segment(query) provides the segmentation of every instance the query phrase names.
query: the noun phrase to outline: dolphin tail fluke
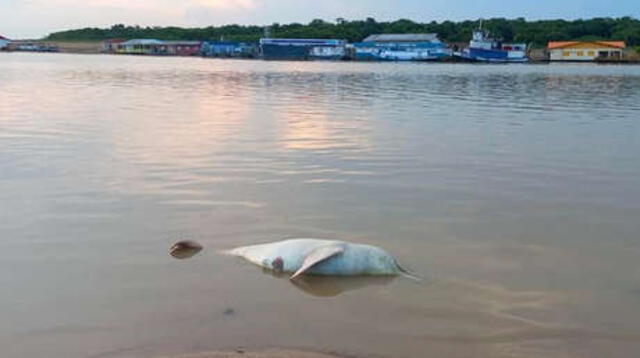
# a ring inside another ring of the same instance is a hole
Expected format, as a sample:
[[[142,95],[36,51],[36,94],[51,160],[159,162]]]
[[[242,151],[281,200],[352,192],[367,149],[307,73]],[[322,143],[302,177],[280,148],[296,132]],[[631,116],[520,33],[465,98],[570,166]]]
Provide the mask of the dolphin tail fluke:
[[[396,262],[397,267],[399,272],[402,276],[415,281],[421,282],[425,281],[424,278],[418,276],[404,268],[398,264]]]

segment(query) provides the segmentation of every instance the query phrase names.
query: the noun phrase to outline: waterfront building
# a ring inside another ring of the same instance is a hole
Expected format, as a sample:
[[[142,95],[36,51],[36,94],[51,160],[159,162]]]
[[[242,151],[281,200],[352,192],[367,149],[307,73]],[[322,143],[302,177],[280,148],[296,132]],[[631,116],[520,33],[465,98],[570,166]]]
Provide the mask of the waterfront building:
[[[201,42],[199,41],[164,41],[160,47],[161,52],[160,54],[176,56],[191,56],[200,54]]]
[[[57,46],[41,42],[23,41],[17,40],[19,41],[12,41],[7,48],[7,50],[15,51],[36,52],[58,52],[59,50]]]
[[[133,39],[117,44],[116,47],[116,53],[125,54],[157,55],[162,54],[163,41],[158,40],[154,39]]]
[[[127,41],[115,44],[116,53],[127,54],[156,55],[187,56],[200,54],[201,41],[163,41],[155,39],[133,39]]]
[[[276,39],[264,38],[260,40],[260,52],[263,59],[270,60],[339,60],[344,58],[346,54],[346,41],[334,39]]]
[[[7,38],[4,37],[0,35],[0,50],[4,50],[8,49],[8,47],[11,41]]]
[[[369,36],[359,43],[353,44],[355,51],[355,59],[365,61],[424,61],[441,59],[445,57],[451,56],[451,51],[440,40],[436,34],[430,33],[423,33],[419,34],[378,34]]]
[[[596,59],[615,60],[619,60],[623,57],[623,52],[626,46],[623,41],[552,41],[548,43],[547,49],[549,53],[549,60],[554,61],[595,61]]]
[[[200,51],[203,56],[210,57],[248,58],[256,57],[257,51],[257,46],[254,44],[231,41],[206,41],[202,43]]]
[[[117,46],[126,41],[123,39],[109,39],[102,42],[102,51],[105,53],[113,53],[117,52]]]

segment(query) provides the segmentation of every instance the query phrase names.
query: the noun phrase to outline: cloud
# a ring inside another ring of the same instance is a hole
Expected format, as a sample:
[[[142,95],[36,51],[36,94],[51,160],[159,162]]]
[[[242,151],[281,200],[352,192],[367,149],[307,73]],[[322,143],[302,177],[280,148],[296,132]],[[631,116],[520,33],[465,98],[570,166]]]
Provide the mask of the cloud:
[[[192,0],[186,2],[194,3],[198,3],[199,6],[206,7],[219,10],[251,10],[255,9],[257,5],[255,0]]]
[[[141,10],[165,12],[172,10],[182,10],[193,7],[204,7],[223,11],[228,10],[249,10],[255,8],[256,4],[256,0],[184,0],[180,1],[166,0],[64,0],[32,0],[27,3],[34,8],[41,8],[57,6],[64,6],[90,8],[116,8],[134,10]]]
[[[324,0],[320,1],[300,0],[0,0],[0,33],[6,36],[17,38],[44,36],[49,32],[82,27],[107,27],[117,23],[146,26],[205,26],[235,23],[242,24],[267,24],[272,23],[307,22],[315,18],[330,20],[340,17],[351,19],[361,19],[373,17],[379,20],[392,20],[400,18],[408,18],[418,21],[476,19],[480,17],[516,17],[523,16],[529,19],[548,18],[570,18],[602,16],[640,16],[636,0],[620,0],[613,6],[600,0],[566,0],[560,4],[557,0],[540,0],[533,5],[523,2],[505,8],[503,0],[462,0],[457,2],[448,0],[395,0]]]
[[[143,26],[205,26],[236,22],[243,19],[255,18],[261,0],[86,0],[7,0],[0,0],[0,31],[6,36],[17,38],[35,38],[43,36],[50,32],[83,27],[107,27],[116,23],[135,24]]]
[[[250,13],[254,12],[257,8],[258,4],[256,0],[189,0],[185,2],[185,6],[182,10],[185,22],[200,25],[210,25],[213,23],[225,22],[224,19],[245,17]]]

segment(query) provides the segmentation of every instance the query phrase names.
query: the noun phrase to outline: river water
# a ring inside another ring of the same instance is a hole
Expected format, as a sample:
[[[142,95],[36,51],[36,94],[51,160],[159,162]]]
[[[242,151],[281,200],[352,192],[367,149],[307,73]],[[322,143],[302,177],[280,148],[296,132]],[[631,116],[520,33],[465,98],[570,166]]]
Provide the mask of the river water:
[[[467,357],[628,358],[640,349],[640,67],[580,64],[510,65],[282,62],[46,54],[0,54],[0,347],[2,357],[146,357],[220,349],[294,347],[328,351],[358,357]],[[307,278],[296,285],[237,259],[216,254],[216,250],[295,237],[335,238],[382,246],[424,280]],[[206,249],[190,260],[175,260],[167,254],[172,243],[184,239],[198,240]]]

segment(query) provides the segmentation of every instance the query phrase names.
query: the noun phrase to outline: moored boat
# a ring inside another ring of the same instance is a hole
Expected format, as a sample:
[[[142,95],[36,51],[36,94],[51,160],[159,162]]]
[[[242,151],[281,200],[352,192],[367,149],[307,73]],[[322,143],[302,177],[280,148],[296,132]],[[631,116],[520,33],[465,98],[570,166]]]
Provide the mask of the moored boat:
[[[377,59],[381,61],[433,61],[442,59],[450,54],[445,49],[425,49],[415,48],[417,49],[396,50],[390,49],[380,50],[377,55]]]
[[[354,59],[362,61],[431,61],[440,60],[452,55],[451,50],[439,40],[437,34],[431,33],[418,33],[416,34],[382,34],[372,35],[368,37],[361,42],[353,45],[355,50]]]
[[[341,60],[345,55],[346,40],[334,39],[282,39],[262,38],[260,41],[260,47],[261,57],[266,60]]]
[[[520,63],[529,61],[527,54],[527,45],[520,43],[503,43],[491,37],[488,31],[484,30],[481,23],[479,29],[474,31],[468,48],[454,54],[466,60],[482,62],[509,63]]]
[[[345,59],[346,55],[346,48],[343,43],[343,45],[337,46],[333,45],[329,46],[315,46],[310,48],[309,51],[308,58],[311,60],[329,60],[336,61]]]

